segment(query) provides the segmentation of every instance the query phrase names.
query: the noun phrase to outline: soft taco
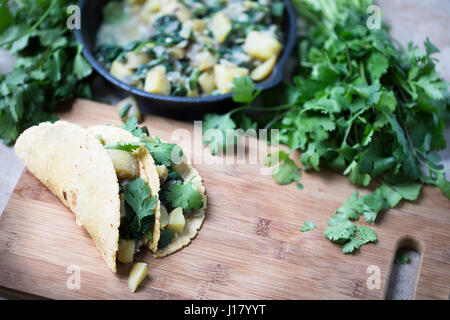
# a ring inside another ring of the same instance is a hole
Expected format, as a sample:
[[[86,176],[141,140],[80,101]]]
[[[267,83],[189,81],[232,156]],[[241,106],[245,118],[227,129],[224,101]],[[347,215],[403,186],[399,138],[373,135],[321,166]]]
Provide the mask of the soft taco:
[[[135,119],[130,119],[120,128],[108,126],[99,126],[89,127],[88,131],[100,138],[107,144],[121,143],[116,147],[132,151],[134,145],[145,146],[152,157],[151,165],[144,162],[145,171],[149,177],[148,181],[153,190],[157,190],[158,205],[155,215],[156,219],[155,228],[153,232],[153,243],[146,243],[157,258],[166,256],[188,245],[197,234],[205,218],[206,202],[205,188],[201,177],[198,172],[187,160],[179,146],[163,142],[155,136],[149,136],[147,127],[139,128]],[[118,133],[125,130],[129,131],[128,136]],[[156,248],[154,239],[158,239]],[[161,230],[156,230],[157,225]],[[158,185],[158,189],[152,186]]]
[[[184,247],[195,237],[205,218],[206,201],[205,190],[200,174],[186,161],[179,146],[161,142],[157,137],[149,137],[147,128],[138,128],[136,119],[130,119],[123,127],[107,126],[93,126],[85,129],[77,125],[62,121],[54,123],[45,123],[29,128],[18,138],[15,148],[17,154],[31,173],[56,195],[75,214],[76,222],[87,230],[110,269],[116,273],[116,259],[125,263],[131,263],[135,254],[141,246],[147,246],[153,253],[155,257],[163,257]]]

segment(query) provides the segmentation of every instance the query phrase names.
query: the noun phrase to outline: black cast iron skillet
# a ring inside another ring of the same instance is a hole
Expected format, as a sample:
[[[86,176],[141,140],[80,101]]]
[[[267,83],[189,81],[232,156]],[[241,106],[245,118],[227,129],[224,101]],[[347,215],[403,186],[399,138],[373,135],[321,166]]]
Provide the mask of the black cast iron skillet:
[[[77,39],[84,47],[83,54],[96,71],[109,82],[122,91],[124,95],[133,94],[138,100],[140,109],[145,112],[155,113],[175,118],[195,118],[202,114],[212,112],[221,112],[234,106],[231,97],[231,93],[222,95],[199,97],[184,97],[160,95],[147,92],[129,85],[112,76],[95,57],[96,35],[101,24],[102,20],[102,7],[110,0],[80,0],[79,5],[81,12],[81,28],[75,30]],[[256,83],[256,89],[269,89],[279,84],[283,77],[283,67],[294,47],[296,40],[296,17],[294,9],[289,0],[284,0],[285,4],[285,10],[282,28],[285,37],[283,45],[283,50],[270,76],[263,81]]]

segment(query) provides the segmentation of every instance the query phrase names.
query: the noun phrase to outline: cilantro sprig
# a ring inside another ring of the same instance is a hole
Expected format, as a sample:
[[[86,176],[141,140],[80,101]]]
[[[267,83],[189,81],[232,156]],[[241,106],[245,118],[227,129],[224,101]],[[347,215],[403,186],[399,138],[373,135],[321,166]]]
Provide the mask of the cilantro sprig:
[[[124,196],[126,201],[132,208],[136,214],[138,218],[138,224],[140,225],[143,218],[150,215],[153,215],[155,210],[157,206],[157,196],[151,196],[151,190],[147,183],[141,178],[137,178],[127,184],[124,188]]]
[[[316,228],[316,224],[315,226],[314,222],[310,221],[305,221],[304,225],[301,226],[300,229],[301,232],[306,232],[312,230],[314,230]]]
[[[116,142],[118,143],[104,145],[104,148],[107,149],[115,149],[131,152],[137,149],[142,146],[142,144],[138,142]]]
[[[166,196],[167,201],[171,202],[173,207],[181,207],[185,211],[191,211],[199,209],[203,206],[202,197],[201,193],[199,192],[194,184],[188,181],[183,182],[174,184],[168,187],[167,191]]]
[[[148,184],[142,178],[137,178],[122,186],[123,194],[125,201],[125,217],[121,220],[120,231],[120,235],[122,238],[129,239],[140,240],[144,234],[148,233],[151,237],[151,227],[155,221],[154,213],[157,207],[157,196],[151,196],[151,190]]]
[[[152,156],[156,164],[159,165],[163,164],[169,167],[175,164],[177,160],[182,158],[183,154],[182,149],[175,144],[165,143],[161,142],[158,138],[153,139],[149,139],[149,133],[147,127],[139,127],[138,122],[136,117],[131,117],[120,127],[128,131],[136,137],[140,138],[140,143],[129,144],[123,148],[130,148],[137,147],[141,145],[144,145]]]

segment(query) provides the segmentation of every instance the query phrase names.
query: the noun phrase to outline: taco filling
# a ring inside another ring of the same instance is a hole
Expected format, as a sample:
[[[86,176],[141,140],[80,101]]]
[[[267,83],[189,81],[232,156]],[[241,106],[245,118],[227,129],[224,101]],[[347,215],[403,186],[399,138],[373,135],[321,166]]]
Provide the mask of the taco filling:
[[[144,244],[155,251],[159,235],[159,214],[158,201],[159,181],[156,175],[149,174],[155,170],[151,157],[145,147],[133,136],[128,132],[120,128],[109,126],[95,126],[87,129],[90,133],[95,135],[109,155],[112,161],[119,184],[120,212],[119,239],[117,260],[123,263],[132,263],[136,252]]]
[[[153,227],[155,223],[155,211],[157,207],[157,197],[153,195],[151,189],[144,179],[139,176],[138,163],[134,153],[116,149],[108,149],[114,165],[119,182],[120,212],[119,243],[119,249],[117,257],[118,261],[125,263],[132,263],[135,254],[143,244],[147,245],[153,238]]]
[[[131,118],[120,128],[108,126],[90,128],[97,136],[111,156],[120,186],[121,217],[119,231],[119,242],[118,261],[125,263],[132,263],[134,255],[142,245],[148,246],[154,253],[156,257],[162,257],[178,250],[187,245],[196,234],[203,221],[206,204],[205,192],[201,178],[198,173],[192,166],[188,165],[180,147],[174,144],[162,142],[158,137],[149,136],[147,128],[138,128],[136,119]],[[148,154],[152,157],[151,165],[142,160]],[[115,130],[125,131],[129,136],[121,134],[120,139]]]
[[[161,234],[158,246],[159,251],[172,244],[173,239],[183,234],[187,222],[189,222],[188,218],[192,216],[198,216],[202,214],[201,210],[204,206],[202,192],[202,185],[195,180],[191,179],[185,179],[188,168],[185,162],[168,167],[163,164],[157,165],[157,171],[160,179],[161,189],[159,193],[160,207],[160,218]]]

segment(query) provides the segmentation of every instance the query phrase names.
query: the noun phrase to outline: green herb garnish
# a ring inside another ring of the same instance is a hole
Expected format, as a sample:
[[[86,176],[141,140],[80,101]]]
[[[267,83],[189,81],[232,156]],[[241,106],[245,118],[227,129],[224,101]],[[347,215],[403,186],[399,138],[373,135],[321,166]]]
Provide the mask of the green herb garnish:
[[[300,231],[304,232],[308,231],[313,230],[317,227],[316,226],[312,221],[305,221],[304,226],[303,224],[300,228]]]
[[[203,206],[201,193],[199,192],[194,184],[186,181],[182,183],[177,183],[172,185],[168,187],[166,195],[166,200],[170,202],[174,208],[177,207],[181,207],[185,211],[190,211],[199,209]]]

